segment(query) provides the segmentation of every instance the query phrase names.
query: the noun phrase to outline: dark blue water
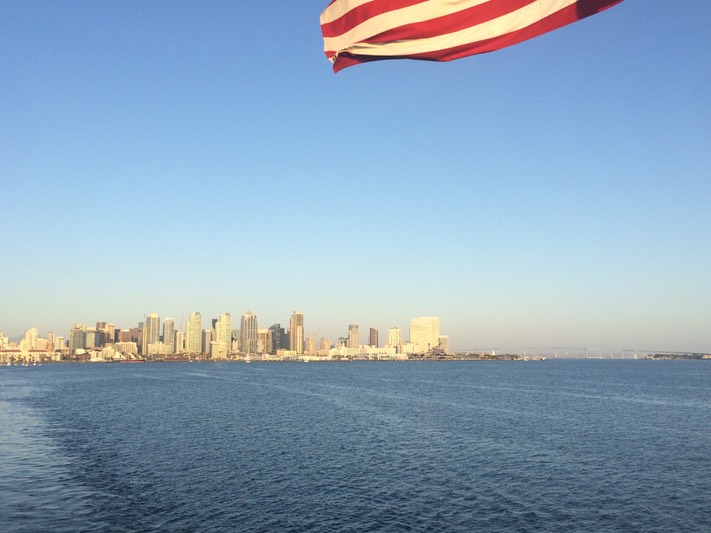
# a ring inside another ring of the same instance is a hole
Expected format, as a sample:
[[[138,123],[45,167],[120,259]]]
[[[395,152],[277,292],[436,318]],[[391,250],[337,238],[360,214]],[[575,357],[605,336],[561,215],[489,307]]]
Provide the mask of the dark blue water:
[[[4,531],[518,531],[711,531],[711,363],[689,361],[548,361],[544,362],[275,363],[225,364],[54,365],[0,368],[0,529]]]

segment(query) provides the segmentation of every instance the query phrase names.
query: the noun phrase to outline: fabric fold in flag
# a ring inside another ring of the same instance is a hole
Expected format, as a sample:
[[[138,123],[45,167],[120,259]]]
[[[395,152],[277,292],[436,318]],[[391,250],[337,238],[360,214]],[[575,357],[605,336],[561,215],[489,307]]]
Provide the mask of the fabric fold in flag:
[[[597,13],[624,1],[622,0],[333,0],[320,16],[326,57],[333,63],[334,72],[355,64],[384,59],[414,59],[436,61],[446,61],[496,50],[522,42]]]

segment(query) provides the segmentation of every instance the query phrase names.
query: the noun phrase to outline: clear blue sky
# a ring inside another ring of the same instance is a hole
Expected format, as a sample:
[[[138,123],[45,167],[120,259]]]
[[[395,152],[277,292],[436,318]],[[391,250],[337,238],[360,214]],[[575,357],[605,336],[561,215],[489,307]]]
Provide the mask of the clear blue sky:
[[[0,330],[13,337],[33,326],[66,334],[73,322],[106,321],[131,328],[148,312],[177,318],[199,310],[207,320],[229,311],[235,319],[252,308],[262,327],[287,322],[292,309],[304,311],[307,333],[334,338],[345,335],[349,322],[380,328],[407,327],[412,316],[438,315],[453,348],[596,347],[604,349],[711,350],[711,4],[705,0],[629,0],[606,12],[515,47],[449,63],[386,61],[354,67],[334,75],[323,53],[318,17],[328,0],[288,2],[115,2],[6,0],[0,3]]]

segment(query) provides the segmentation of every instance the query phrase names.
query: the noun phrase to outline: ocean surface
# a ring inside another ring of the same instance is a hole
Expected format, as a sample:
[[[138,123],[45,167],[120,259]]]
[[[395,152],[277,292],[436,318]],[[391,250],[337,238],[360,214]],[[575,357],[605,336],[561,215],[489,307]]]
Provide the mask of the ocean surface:
[[[0,528],[3,532],[282,531],[387,531],[706,532],[711,531],[711,361],[668,361],[550,360],[543,362],[430,362],[75,364],[0,368]]]

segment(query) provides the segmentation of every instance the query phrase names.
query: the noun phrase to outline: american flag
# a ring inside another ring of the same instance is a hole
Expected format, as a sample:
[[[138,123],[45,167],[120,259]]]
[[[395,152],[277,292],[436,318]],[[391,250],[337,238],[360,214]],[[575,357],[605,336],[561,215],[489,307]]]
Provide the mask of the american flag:
[[[326,56],[332,63],[335,72],[352,65],[375,60],[404,58],[437,61],[447,61],[471,55],[492,51],[527,40],[597,13],[623,1],[621,0],[333,0],[320,16]]]

